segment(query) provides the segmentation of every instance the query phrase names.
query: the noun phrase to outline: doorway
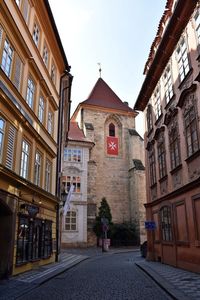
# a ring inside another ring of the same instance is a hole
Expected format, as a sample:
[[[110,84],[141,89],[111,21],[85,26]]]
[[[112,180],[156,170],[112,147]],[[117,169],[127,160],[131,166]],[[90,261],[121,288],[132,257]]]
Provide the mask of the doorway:
[[[9,207],[5,204],[3,204],[0,199],[0,279],[5,278],[11,275],[12,269],[12,232],[13,218],[13,214]]]

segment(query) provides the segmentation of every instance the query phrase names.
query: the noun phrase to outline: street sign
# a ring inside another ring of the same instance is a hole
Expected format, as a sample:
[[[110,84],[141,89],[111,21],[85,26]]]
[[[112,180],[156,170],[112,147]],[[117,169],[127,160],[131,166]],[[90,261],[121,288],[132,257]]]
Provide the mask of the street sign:
[[[156,229],[156,225],[155,221],[145,221],[145,229],[153,230]]]

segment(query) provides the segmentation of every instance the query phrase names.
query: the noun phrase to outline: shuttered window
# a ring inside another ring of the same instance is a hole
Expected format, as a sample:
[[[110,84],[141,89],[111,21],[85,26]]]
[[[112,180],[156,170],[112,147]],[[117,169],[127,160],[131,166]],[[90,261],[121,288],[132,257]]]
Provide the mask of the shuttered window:
[[[21,60],[19,56],[16,54],[15,66],[14,77],[13,82],[15,86],[18,90],[19,92],[20,90],[21,83],[22,69],[23,65]]]
[[[0,46],[1,46],[3,34],[3,29],[0,23]]]
[[[14,148],[16,132],[16,129],[12,126],[9,127],[8,136],[7,148],[6,161],[6,167],[12,170],[13,168],[13,164]]]
[[[29,1],[28,0],[24,0],[23,7],[23,11],[22,12],[25,22],[28,23],[29,16],[30,6]]]

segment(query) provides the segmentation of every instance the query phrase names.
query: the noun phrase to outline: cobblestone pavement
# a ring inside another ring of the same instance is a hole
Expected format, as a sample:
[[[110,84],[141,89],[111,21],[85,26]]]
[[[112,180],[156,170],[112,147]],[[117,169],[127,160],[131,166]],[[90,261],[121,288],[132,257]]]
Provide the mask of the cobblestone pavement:
[[[200,299],[200,274],[195,273],[184,270],[156,262],[142,261],[140,262],[136,262],[136,265],[145,272],[151,277],[161,286],[177,299],[197,300]]]
[[[71,269],[57,276],[23,296],[16,298],[22,300],[40,300],[44,299],[59,300],[63,299],[72,300],[131,300],[135,299],[142,300],[164,300],[171,299],[154,281],[138,268],[136,266],[134,261],[141,260],[139,252],[129,252],[127,253],[120,253],[116,254],[112,253],[94,256]]]
[[[0,300],[21,299],[48,299],[73,299],[77,300],[88,299],[100,299],[105,300],[110,299],[115,300],[128,299],[152,299],[161,300],[163,299],[200,300],[200,274],[193,273],[156,262],[149,262],[142,258],[138,249],[129,248],[111,249],[105,253],[98,247],[84,249],[69,249],[62,252],[60,262],[41,267],[37,270],[33,270],[7,280],[0,280]]]

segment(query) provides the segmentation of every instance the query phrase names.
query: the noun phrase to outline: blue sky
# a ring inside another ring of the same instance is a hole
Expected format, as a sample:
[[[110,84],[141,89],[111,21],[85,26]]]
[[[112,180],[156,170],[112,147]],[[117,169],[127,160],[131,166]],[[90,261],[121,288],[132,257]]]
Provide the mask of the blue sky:
[[[143,74],[144,66],[148,57],[151,45],[155,37],[160,19],[164,11],[166,0],[139,0],[141,1],[132,0],[49,0],[55,20],[66,54],[68,61],[71,66],[71,73],[74,77],[72,87],[72,104],[71,111],[73,112],[79,103],[85,100],[99,77],[98,64],[100,61],[102,70],[102,77],[106,82],[120,98],[123,101],[127,101],[130,107],[133,107],[145,77]],[[136,119],[136,128],[140,134],[143,134],[143,117],[141,113]]]

